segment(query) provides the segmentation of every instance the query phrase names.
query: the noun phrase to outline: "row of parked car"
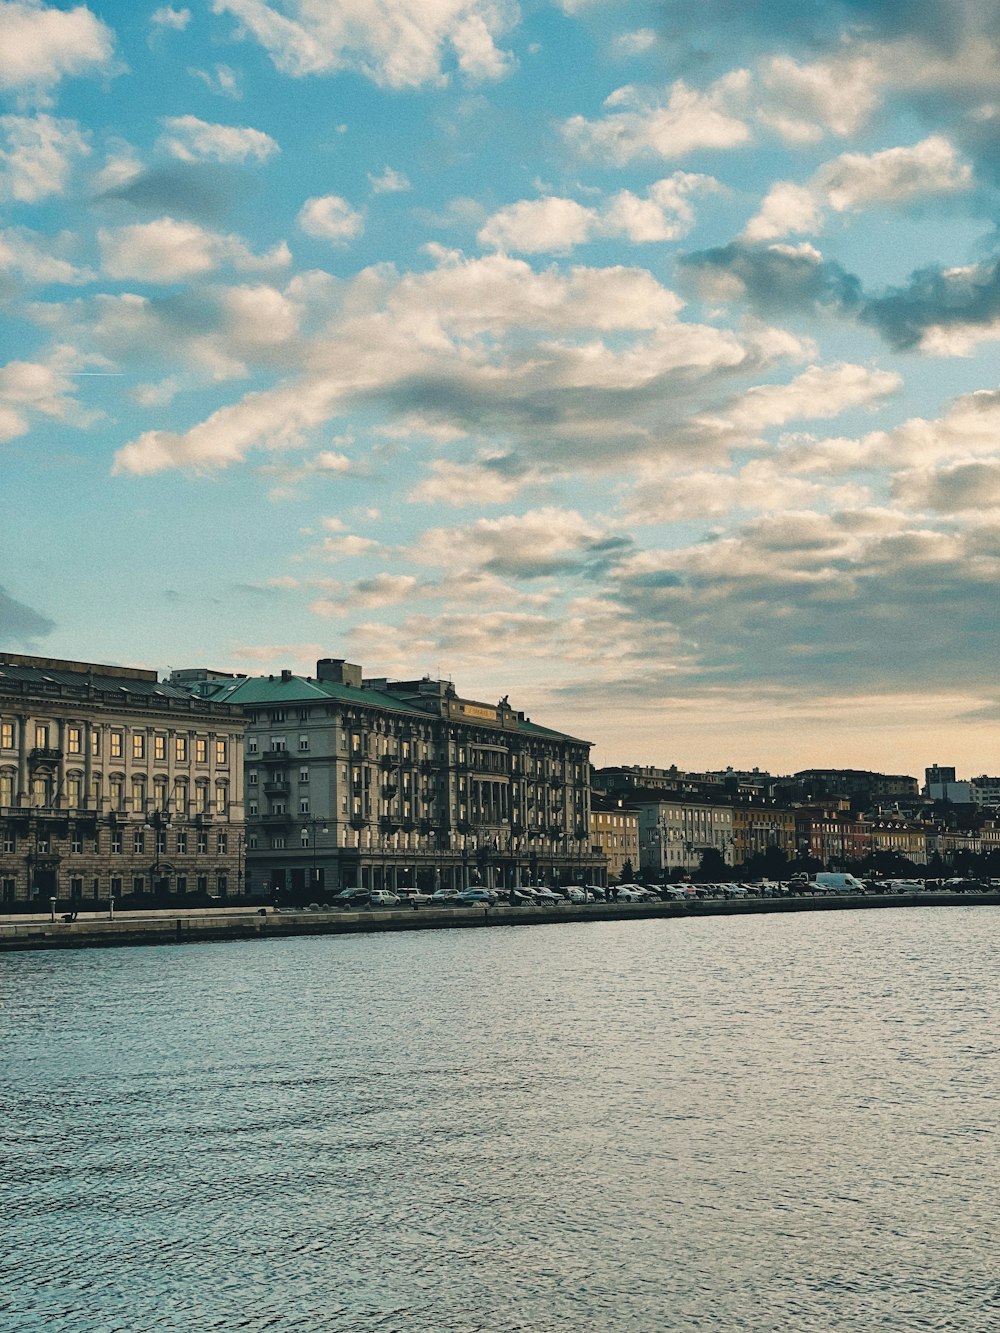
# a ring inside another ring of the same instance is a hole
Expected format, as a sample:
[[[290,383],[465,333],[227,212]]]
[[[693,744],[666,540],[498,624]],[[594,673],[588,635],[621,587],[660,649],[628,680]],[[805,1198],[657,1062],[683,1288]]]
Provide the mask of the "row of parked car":
[[[401,888],[396,891],[349,888],[340,892],[328,903],[310,905],[311,910],[335,907],[352,910],[431,906],[488,906],[496,904],[524,907],[592,903],[688,902],[707,899],[781,898],[795,895],[881,893],[900,894],[941,889],[952,892],[976,892],[997,891],[998,882],[954,878],[946,880],[859,879],[849,874],[823,873],[812,877],[798,876],[788,881],[730,882],[699,884],[683,883],[663,885],[628,883],[606,887],[591,885],[550,886],[538,884],[507,890],[494,890],[479,886],[464,889],[442,888],[430,894],[411,888]]]

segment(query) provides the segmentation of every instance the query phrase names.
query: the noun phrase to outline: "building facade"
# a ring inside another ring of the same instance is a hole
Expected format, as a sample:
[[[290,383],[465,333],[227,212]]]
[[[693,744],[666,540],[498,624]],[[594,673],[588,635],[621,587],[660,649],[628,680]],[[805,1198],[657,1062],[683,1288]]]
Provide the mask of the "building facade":
[[[660,881],[673,874],[698,870],[706,853],[717,853],[726,867],[734,864],[733,802],[703,796],[635,791],[628,799],[639,810],[640,864],[643,877]]]
[[[592,850],[606,859],[608,881],[620,881],[626,873],[631,878],[640,871],[639,830],[639,812],[622,798],[592,790],[590,823]]]
[[[327,898],[345,888],[379,889],[487,886],[501,891],[530,881],[606,883],[606,861],[591,849],[588,742],[536,725],[503,699],[494,705],[459,697],[450,681],[363,679],[361,667],[339,659],[323,659],[312,678],[292,674],[208,681],[209,673],[177,672],[170,679],[200,695],[243,708],[248,721],[246,756],[247,872],[253,891]]]
[[[196,699],[185,691],[159,681],[155,671],[0,652],[0,904],[48,903],[51,898],[76,902],[169,894],[224,898],[243,893],[243,743],[245,722],[239,709]]]

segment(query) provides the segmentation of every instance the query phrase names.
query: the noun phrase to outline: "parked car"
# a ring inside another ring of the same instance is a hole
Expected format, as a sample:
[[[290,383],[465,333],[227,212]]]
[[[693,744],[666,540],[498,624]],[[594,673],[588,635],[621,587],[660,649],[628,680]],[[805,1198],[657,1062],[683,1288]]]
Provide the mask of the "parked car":
[[[454,900],[457,905],[491,905],[497,901],[496,896],[489,890],[482,888],[469,888],[459,892]]]
[[[431,902],[437,904],[446,904],[453,901],[458,895],[458,890],[450,887],[444,887],[435,890],[431,897]]]
[[[586,885],[586,889],[588,896],[591,901],[603,902],[607,900],[607,891],[605,887],[594,885]]]
[[[532,891],[538,904],[545,906],[551,906],[558,905],[564,901],[563,897],[546,887],[533,887]]]
[[[413,888],[403,888],[396,891],[398,897],[402,905],[413,904],[421,905],[430,903],[432,900],[430,895]]]
[[[370,896],[369,891],[359,888],[347,888],[335,895],[332,901],[333,906],[353,910],[367,905]]]
[[[374,908],[383,909],[398,906],[400,902],[399,897],[393,892],[386,890],[373,890],[369,896],[369,907]]]
[[[566,887],[565,892],[570,902],[577,903],[584,903],[588,901],[587,890],[582,886],[572,885]]]

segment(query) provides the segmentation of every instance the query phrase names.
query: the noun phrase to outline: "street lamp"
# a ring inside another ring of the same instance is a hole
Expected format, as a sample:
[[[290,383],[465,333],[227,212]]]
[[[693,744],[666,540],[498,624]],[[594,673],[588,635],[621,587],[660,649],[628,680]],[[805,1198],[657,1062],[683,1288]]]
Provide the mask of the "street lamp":
[[[319,868],[317,858],[317,828],[321,825],[321,831],[324,835],[329,833],[328,821],[317,816],[309,818],[310,834],[310,840],[312,852],[312,874],[310,888],[314,890],[318,888],[319,882]]]

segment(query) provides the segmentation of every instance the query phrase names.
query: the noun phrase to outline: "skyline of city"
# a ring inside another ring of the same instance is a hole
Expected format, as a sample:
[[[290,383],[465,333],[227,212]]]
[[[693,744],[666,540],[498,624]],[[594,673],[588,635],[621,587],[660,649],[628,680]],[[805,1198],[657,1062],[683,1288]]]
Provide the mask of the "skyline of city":
[[[383,676],[452,678],[463,693],[511,704],[594,743],[594,762],[799,770],[820,764],[918,774],[938,760],[971,777],[997,768],[1000,540],[998,155],[1000,19],[986,0],[902,6],[844,0],[809,11],[774,0],[753,6],[583,0],[387,0],[374,9],[358,0],[200,0],[187,4],[0,0],[0,649],[113,663],[307,674],[316,659],[340,654]]]

